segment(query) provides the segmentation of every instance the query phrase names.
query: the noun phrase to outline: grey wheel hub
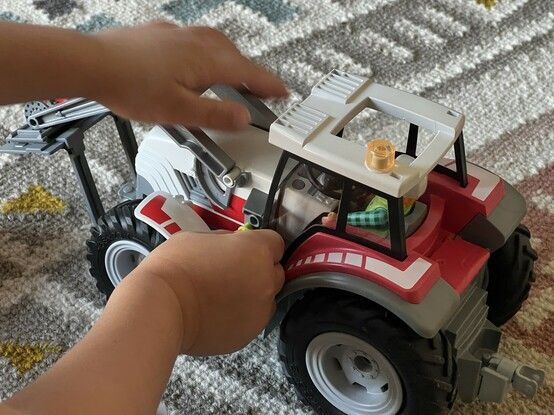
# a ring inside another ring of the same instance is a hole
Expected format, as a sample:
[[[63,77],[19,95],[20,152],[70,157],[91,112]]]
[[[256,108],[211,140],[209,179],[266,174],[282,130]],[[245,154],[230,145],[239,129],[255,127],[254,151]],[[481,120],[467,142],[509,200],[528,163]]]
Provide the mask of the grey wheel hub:
[[[108,277],[113,285],[117,286],[122,280],[127,275],[138,266],[138,265],[150,252],[146,247],[134,241],[128,240],[120,240],[111,244],[106,251],[105,258],[105,267]]]
[[[402,406],[403,400],[403,393],[399,375],[386,357],[373,346],[354,336],[338,332],[328,332],[317,336],[309,344],[306,351],[306,365],[311,380],[322,395],[326,399],[338,409],[349,415],[363,415],[367,414],[390,415],[396,414]]]

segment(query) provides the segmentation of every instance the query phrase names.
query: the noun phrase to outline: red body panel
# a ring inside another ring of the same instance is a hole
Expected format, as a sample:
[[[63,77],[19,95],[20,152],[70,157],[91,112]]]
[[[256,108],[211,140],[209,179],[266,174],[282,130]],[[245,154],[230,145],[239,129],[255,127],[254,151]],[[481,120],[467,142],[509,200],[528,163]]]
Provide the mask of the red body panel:
[[[406,240],[407,258],[402,262],[366,247],[338,237],[323,233],[317,233],[306,240],[292,255],[285,266],[286,272],[286,280],[290,281],[308,274],[319,272],[341,272],[371,281],[384,287],[411,303],[419,303],[440,277],[447,281],[458,293],[462,293],[488,259],[490,254],[486,249],[457,238],[456,234],[477,214],[489,215],[505,194],[501,180],[483,201],[471,196],[479,182],[478,178],[468,175],[468,187],[462,188],[455,179],[432,171],[428,177],[428,184],[425,194],[419,199],[428,205],[427,217],[421,226]],[[229,209],[221,209],[214,206],[210,210],[195,204],[194,209],[212,229],[225,229],[235,231],[244,221],[244,200],[236,196],[232,196]],[[371,238],[376,242],[384,244],[384,240],[354,227],[349,227],[350,232],[359,236]],[[419,274],[413,275],[414,269]]]
[[[177,223],[173,222],[175,223],[170,223],[170,224],[165,226],[165,228],[169,233],[173,235],[174,234],[181,231],[182,230],[180,226]]]
[[[445,203],[444,199],[435,195],[429,195],[427,199],[428,212],[425,220],[415,233],[408,237],[406,243],[408,253],[414,251],[426,256],[449,235],[442,228],[442,224],[445,208]]]
[[[398,261],[388,256],[374,251],[366,247],[325,234],[317,234],[305,241],[296,251],[286,265],[286,277],[289,281],[307,274],[317,272],[333,271],[346,273],[369,280],[385,287],[407,301],[413,303],[419,303],[438,279],[442,278],[459,293],[463,292],[489,258],[489,253],[486,249],[457,238],[456,234],[478,213],[486,216],[492,212],[504,195],[504,188],[501,180],[483,201],[471,196],[480,180],[468,175],[468,187],[462,188],[456,180],[442,174],[432,172],[428,177],[428,184],[426,192],[420,200],[428,205],[428,212],[425,221],[406,241],[408,257],[403,261]],[[412,287],[404,287],[368,269],[364,265],[367,257],[375,258],[404,272],[417,258],[431,263],[430,267]],[[355,253],[362,256],[362,263],[354,265],[343,262],[329,262],[328,257],[330,252]],[[353,228],[352,232],[359,236],[370,238],[375,242],[383,242],[363,231]],[[312,261],[318,255],[319,262]]]
[[[212,211],[205,208],[199,205],[193,205],[193,208],[212,230],[223,229],[233,231],[237,230],[240,225],[244,223],[244,215],[243,211],[245,200],[234,195],[232,195],[229,208],[221,209],[212,205]]]
[[[433,172],[428,175],[428,183],[425,195],[422,197],[422,201],[428,203],[428,199],[430,195],[436,195],[442,197],[446,202],[445,210],[443,216],[443,227],[448,231],[454,233],[458,233],[473,217],[480,213],[487,217],[498,204],[504,195],[504,189],[503,182],[499,181],[495,187],[485,200],[482,201],[472,196],[472,193],[479,182],[477,178],[468,175],[468,184],[465,188],[460,186],[456,180],[443,174]]]
[[[477,274],[482,267],[487,261],[490,255],[488,250],[458,238],[445,240],[439,248],[435,251],[431,257],[437,263],[440,268],[441,277],[453,287],[457,292],[461,294]]]
[[[164,227],[165,230],[171,235],[181,231],[181,227],[177,224],[169,214],[163,210],[164,205],[168,199],[162,195],[157,195],[147,202],[141,209],[140,213],[153,221],[159,225]]]
[[[151,200],[142,208],[141,213],[148,217],[160,225],[170,220],[171,218],[167,213],[162,210],[162,208],[165,203],[167,199],[160,195],[155,197]]]
[[[230,201],[229,207],[225,209],[221,209],[214,206],[213,209],[217,212],[234,220],[240,222],[240,224],[244,224],[244,216],[243,209],[245,204],[245,200],[232,194]]]
[[[340,272],[366,279],[381,285],[394,292],[405,300],[411,303],[419,303],[440,276],[439,266],[432,260],[416,254],[409,255],[404,261],[399,261],[361,245],[346,240],[339,237],[323,233],[317,233],[306,240],[294,253],[285,266],[287,281],[309,274],[319,272]],[[402,287],[392,279],[402,278],[403,271],[410,273],[408,269],[418,258],[428,263],[428,268],[421,271],[421,275],[416,278],[412,275],[408,276],[414,279]],[[376,263],[381,263],[384,269],[378,270],[374,268],[367,269],[366,265],[371,258]]]

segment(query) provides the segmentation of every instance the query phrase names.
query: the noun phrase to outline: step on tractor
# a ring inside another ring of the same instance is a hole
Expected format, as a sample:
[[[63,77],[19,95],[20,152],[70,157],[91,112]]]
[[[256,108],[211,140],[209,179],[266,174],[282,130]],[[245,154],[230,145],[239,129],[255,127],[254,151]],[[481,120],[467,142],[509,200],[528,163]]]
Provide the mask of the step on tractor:
[[[262,102],[246,92],[221,85],[210,88],[220,99],[234,100],[248,107],[252,121],[246,130],[233,133],[171,126],[153,126],[138,148],[130,123],[96,103],[82,98],[29,103],[26,108],[27,123],[10,135],[0,152],[51,154],[63,149],[68,152],[80,182],[93,227],[87,246],[91,273],[105,296],[156,247],[176,232],[272,228],[279,233],[287,245],[282,261],[287,280],[277,299],[277,312],[265,330],[267,334],[279,326],[278,351],[285,376],[292,382],[301,400],[321,414],[435,414],[448,412],[455,400],[501,402],[512,389],[532,398],[544,380],[544,372],[515,362],[498,353],[502,325],[512,318],[526,299],[534,279],[533,266],[537,256],[530,244],[530,231],[520,223],[527,209],[523,197],[509,184],[491,172],[466,160],[463,135],[464,115],[441,105],[356,75],[334,70],[313,87],[310,95],[278,117]],[[112,116],[135,177],[120,188],[122,202],[105,213],[86,160],[82,135],[103,118]],[[362,110],[384,113],[406,124],[408,134],[401,147],[385,139],[368,139],[367,147],[342,137],[346,126]],[[424,130],[430,134],[430,142],[418,149],[418,139]]]

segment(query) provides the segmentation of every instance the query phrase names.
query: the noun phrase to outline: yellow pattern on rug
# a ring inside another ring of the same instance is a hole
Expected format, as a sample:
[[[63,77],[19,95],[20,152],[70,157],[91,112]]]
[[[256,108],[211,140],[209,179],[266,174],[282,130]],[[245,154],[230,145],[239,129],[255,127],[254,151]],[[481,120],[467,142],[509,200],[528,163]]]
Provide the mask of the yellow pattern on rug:
[[[37,364],[42,362],[49,355],[53,353],[59,354],[62,350],[61,347],[42,343],[33,345],[29,344],[19,344],[12,342],[0,342],[0,358],[8,359],[10,362],[18,371],[22,375],[33,368]]]
[[[55,213],[64,209],[66,205],[62,200],[52,194],[42,186],[38,185],[29,187],[27,191],[14,198],[7,201],[0,207],[0,212],[4,214],[15,213],[33,213],[40,212]]]
[[[477,0],[477,3],[480,4],[484,5],[487,9],[489,9],[495,6],[497,2],[497,0]]]

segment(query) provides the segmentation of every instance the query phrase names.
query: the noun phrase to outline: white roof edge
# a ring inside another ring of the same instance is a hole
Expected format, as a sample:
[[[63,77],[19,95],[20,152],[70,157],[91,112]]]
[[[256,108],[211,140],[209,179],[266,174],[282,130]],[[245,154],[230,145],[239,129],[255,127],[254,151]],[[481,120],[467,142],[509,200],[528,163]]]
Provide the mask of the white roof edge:
[[[370,107],[395,117],[402,119],[433,131],[441,131],[455,139],[462,130],[465,122],[465,116],[462,114],[443,105],[404,91],[376,83],[372,83],[367,89],[367,97],[371,99]]]
[[[289,152],[328,169],[395,197],[403,196],[442,159],[462,130],[465,119],[463,115],[442,105],[403,91],[375,83],[369,79],[334,69],[312,88],[312,93],[303,101],[294,105],[277,119],[270,127],[269,142]],[[434,132],[435,138],[409,166],[397,164],[391,173],[378,173],[367,169],[365,165],[365,150],[359,144],[345,140],[335,135],[340,130],[366,106]]]

